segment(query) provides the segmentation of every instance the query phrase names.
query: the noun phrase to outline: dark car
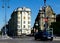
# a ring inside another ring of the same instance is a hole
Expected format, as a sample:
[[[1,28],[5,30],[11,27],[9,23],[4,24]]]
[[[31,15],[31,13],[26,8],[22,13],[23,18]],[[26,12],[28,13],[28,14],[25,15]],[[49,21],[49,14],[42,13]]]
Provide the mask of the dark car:
[[[53,38],[52,35],[48,34],[48,32],[44,32],[41,31],[37,32],[36,32],[34,36],[36,41],[38,39],[43,40],[51,40],[52,42]]]

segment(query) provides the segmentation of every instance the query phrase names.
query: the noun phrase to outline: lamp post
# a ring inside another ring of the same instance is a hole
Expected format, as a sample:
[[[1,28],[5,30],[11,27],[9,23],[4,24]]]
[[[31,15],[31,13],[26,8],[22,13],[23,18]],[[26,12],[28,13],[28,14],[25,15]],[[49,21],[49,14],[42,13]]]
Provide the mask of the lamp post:
[[[46,0],[44,0],[44,15],[45,17],[43,18],[47,19],[46,12]],[[48,28],[47,22],[45,20],[45,29],[44,29],[45,31],[47,27]]]
[[[6,7],[6,3],[5,3],[5,7],[3,6],[3,8],[5,8],[4,10],[5,10],[5,35],[8,35],[6,34],[6,8],[5,8]]]
[[[4,11],[5,11],[5,26],[4,27],[6,28],[4,30],[5,30],[5,39],[7,37],[7,28],[6,25],[7,25],[7,20],[6,19],[8,18],[6,16],[7,16],[7,12],[6,12],[7,10],[6,9],[7,4],[10,2],[6,3],[7,0],[3,0],[2,2],[3,2],[2,8],[4,8]],[[9,7],[9,4],[7,8],[11,8]],[[9,1],[9,0],[8,0]]]

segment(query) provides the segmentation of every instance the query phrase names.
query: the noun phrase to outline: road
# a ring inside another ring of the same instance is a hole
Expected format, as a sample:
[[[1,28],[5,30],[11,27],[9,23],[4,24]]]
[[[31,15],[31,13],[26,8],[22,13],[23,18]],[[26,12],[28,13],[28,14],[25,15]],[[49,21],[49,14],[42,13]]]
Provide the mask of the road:
[[[53,39],[55,40],[51,41],[42,41],[34,40],[34,37],[22,37],[24,38],[19,38],[7,39],[0,39],[0,43],[60,43],[60,40]]]

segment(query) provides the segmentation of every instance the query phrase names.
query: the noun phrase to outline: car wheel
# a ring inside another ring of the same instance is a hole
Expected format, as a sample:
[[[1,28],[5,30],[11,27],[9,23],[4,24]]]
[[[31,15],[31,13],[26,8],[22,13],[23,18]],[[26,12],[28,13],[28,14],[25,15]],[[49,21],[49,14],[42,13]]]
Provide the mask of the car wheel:
[[[49,40],[52,41],[54,39],[52,38]]]
[[[35,40],[37,40],[36,37]]]
[[[35,39],[36,40],[37,40],[36,36]]]

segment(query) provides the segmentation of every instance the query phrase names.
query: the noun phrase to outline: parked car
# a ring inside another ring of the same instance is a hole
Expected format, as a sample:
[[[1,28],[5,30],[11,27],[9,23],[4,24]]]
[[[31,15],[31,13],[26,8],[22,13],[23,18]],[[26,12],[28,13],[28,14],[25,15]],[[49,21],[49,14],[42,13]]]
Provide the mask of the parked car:
[[[52,34],[51,34],[47,32],[38,31],[40,32],[36,32],[34,35],[36,41],[37,39],[44,40],[48,40],[52,41],[53,39]]]

